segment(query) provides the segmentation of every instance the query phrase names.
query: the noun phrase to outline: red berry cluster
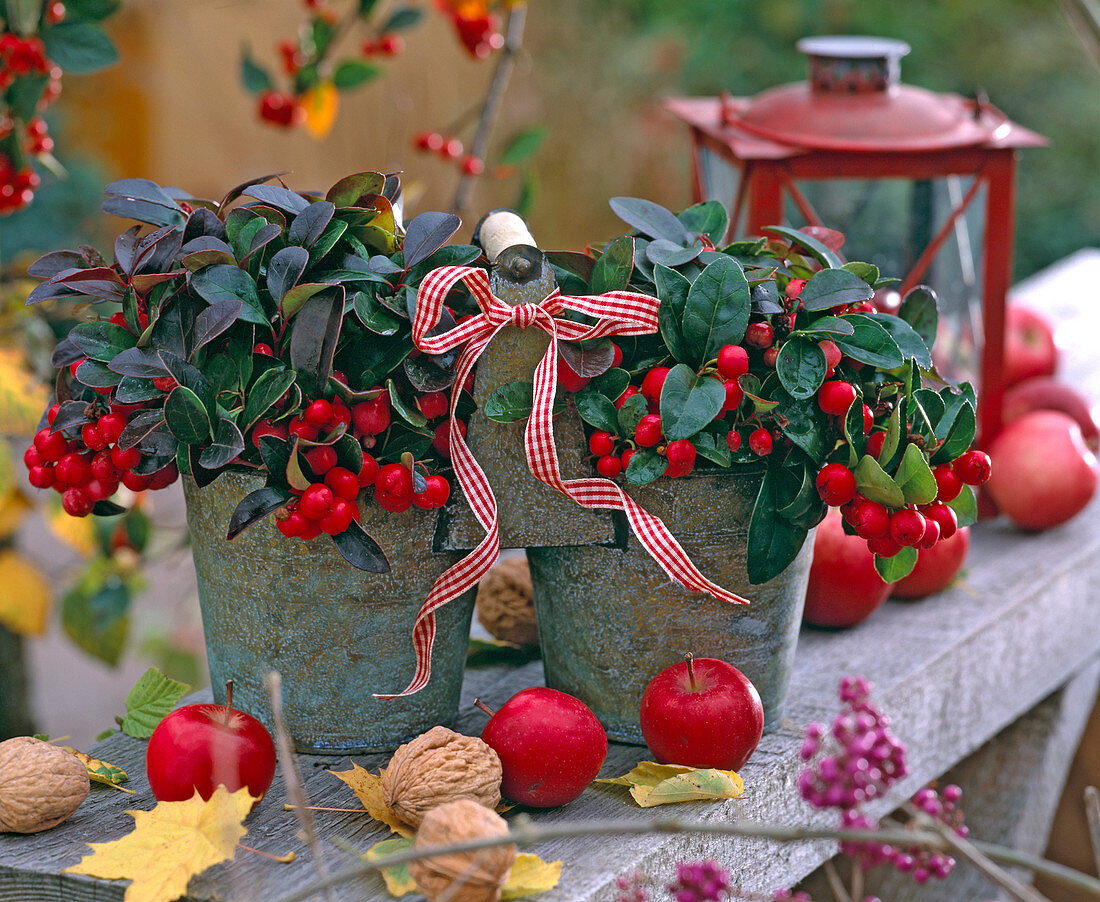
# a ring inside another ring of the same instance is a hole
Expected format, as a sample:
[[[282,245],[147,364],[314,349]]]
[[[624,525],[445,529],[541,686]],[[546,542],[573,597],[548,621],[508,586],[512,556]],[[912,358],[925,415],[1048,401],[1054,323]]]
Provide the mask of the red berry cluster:
[[[950,538],[958,529],[957,515],[948,504],[959,495],[964,484],[975,486],[982,484],[988,479],[991,471],[990,459],[984,452],[973,450],[964,453],[951,464],[935,468],[933,472],[938,488],[937,498],[929,504],[892,509],[858,494],[854,473],[842,463],[827,463],[816,476],[818,494],[827,505],[839,507],[845,520],[858,536],[865,539],[870,550],[881,557],[892,557],[904,547],[931,548],[939,541]]]
[[[427,510],[444,507],[450,495],[450,484],[443,475],[426,475],[421,491],[417,491],[413,472],[404,464],[395,463],[380,465],[370,451],[391,424],[390,398],[386,390],[375,386],[376,397],[348,406],[342,399],[310,401],[303,411],[280,423],[268,418],[260,420],[252,430],[252,443],[258,447],[260,438],[269,435],[286,441],[292,434],[311,446],[303,454],[316,481],[296,494],[279,516],[278,527],[284,535],[309,541],[323,533],[337,536],[359,519],[358,497],[363,490],[373,488],[375,501],[386,511],[401,512],[412,506]],[[332,445],[315,443],[341,426],[345,427],[363,448],[361,467],[358,474],[338,464],[338,455]],[[448,407],[444,392],[424,394],[417,400],[422,412],[430,419],[444,416]],[[448,421],[444,420],[436,429],[434,445],[445,450]],[[465,424],[459,423],[464,435]]]
[[[48,425],[39,431],[23,457],[31,485],[40,489],[53,488],[61,494],[63,509],[72,516],[83,517],[91,513],[96,502],[108,499],[118,490],[120,484],[133,491],[164,488],[176,481],[179,475],[175,464],[171,463],[150,476],[132,472],[143,460],[141,452],[134,447],[123,449],[118,443],[129,418],[117,409],[102,412],[79,429],[79,438],[66,436],[65,431],[51,431]],[[54,403],[47,413],[47,421],[52,426],[60,408]]]
[[[375,40],[364,41],[360,48],[363,56],[368,58],[376,56],[391,57],[397,56],[404,52],[406,45],[404,38],[400,35],[389,33],[384,33]]]
[[[37,173],[29,165],[19,170],[14,168],[9,158],[0,153],[0,215],[8,214],[24,208],[31,203],[41,180]]]
[[[0,37],[0,87],[6,89],[16,78],[21,77],[47,74],[51,67],[45,52],[45,47],[41,39],[36,36],[21,37],[8,31]]]
[[[434,154],[448,161],[457,161],[461,170],[464,175],[475,176],[483,174],[485,167],[484,161],[476,155],[463,153],[464,148],[461,140],[454,136],[446,136],[437,131],[423,131],[414,136],[413,143],[414,148],[419,151]]]
[[[261,93],[259,99],[258,114],[262,120],[283,128],[288,128],[300,125],[305,121],[306,113],[304,108],[293,94],[274,91],[266,91]]]
[[[490,11],[484,3],[456,2],[452,0],[437,0],[436,4],[442,12],[449,15],[459,40],[471,55],[477,59],[485,59],[504,46],[504,37],[500,31],[500,22],[498,17]]]

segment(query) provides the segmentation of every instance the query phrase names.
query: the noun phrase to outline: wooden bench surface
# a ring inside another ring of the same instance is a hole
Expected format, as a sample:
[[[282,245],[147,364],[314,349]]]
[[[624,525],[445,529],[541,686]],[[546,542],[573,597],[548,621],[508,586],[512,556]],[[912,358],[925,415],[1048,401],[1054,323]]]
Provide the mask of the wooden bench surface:
[[[802,724],[830,719],[837,707],[836,686],[842,674],[861,674],[874,681],[876,700],[893,716],[895,732],[908,744],[911,776],[870,810],[884,815],[926,782],[941,775],[1072,678],[1100,652],[1100,610],[1093,587],[1100,584],[1100,500],[1069,524],[1039,535],[1024,535],[999,520],[974,527],[971,555],[962,581],[941,595],[918,602],[890,601],[861,626],[844,632],[802,631],[785,718],[744,768],[745,796],[737,800],[638,810],[623,789],[589,789],[570,806],[531,814],[535,823],[676,816],[694,820],[750,819],[773,824],[835,825],[834,815],[811,810],[796,794]],[[761,840],[655,835],[551,840],[532,849],[544,859],[565,862],[559,887],[540,898],[548,902],[615,899],[615,876],[637,869],[666,882],[678,860],[716,857],[731,869],[735,885],[762,893],[793,884],[834,854],[833,842],[779,845]],[[97,786],[79,810],[60,827],[35,836],[0,835],[0,902],[99,902],[122,899],[127,884],[59,873],[86,853],[85,842],[113,840],[130,831],[133,821],[124,811],[154,807],[142,766],[145,744],[119,733],[89,751],[127,770],[135,797]],[[245,852],[191,880],[188,899],[274,900],[314,879],[315,871],[292,812],[285,811],[283,781],[278,774],[273,789],[247,821],[249,845],[279,855],[294,851],[298,860],[282,865]],[[1097,285],[1100,252],[1083,252],[1047,279],[1024,284],[1028,303],[1051,304],[1071,337],[1089,340],[1080,328],[1093,314],[1079,292],[1070,298],[1066,282],[1086,275],[1084,284]],[[499,666],[467,670],[458,730],[478,734],[485,717],[470,704],[476,695],[497,707],[519,689],[542,682],[540,663],[514,668]],[[317,806],[359,807],[349,788],[325,771],[348,769],[350,760],[373,769],[386,764],[386,756],[298,757],[310,802]],[[365,814],[315,812],[317,832],[363,851],[390,834]],[[601,776],[619,775],[649,756],[642,747],[612,744]],[[389,899],[381,880],[374,875],[334,891],[337,900]],[[1095,394],[1100,368],[1087,351],[1072,355],[1069,373]],[[323,841],[328,867],[340,871],[353,862],[347,851]]]

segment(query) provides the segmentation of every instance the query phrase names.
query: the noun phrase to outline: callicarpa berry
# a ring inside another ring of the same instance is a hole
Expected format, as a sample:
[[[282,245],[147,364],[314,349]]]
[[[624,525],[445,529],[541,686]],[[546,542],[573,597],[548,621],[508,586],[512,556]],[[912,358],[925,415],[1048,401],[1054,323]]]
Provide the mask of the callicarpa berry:
[[[720,902],[728,893],[730,882],[728,871],[712,859],[694,862],[682,862],[678,865],[676,880],[668,886],[669,893],[676,902]]]

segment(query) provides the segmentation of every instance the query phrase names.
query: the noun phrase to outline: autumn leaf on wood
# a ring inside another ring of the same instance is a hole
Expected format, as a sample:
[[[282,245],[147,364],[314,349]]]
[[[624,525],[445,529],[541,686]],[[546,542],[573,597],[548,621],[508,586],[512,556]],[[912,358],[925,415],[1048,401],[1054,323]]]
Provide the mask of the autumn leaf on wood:
[[[598,779],[595,783],[628,786],[631,795],[640,807],[646,808],[668,803],[690,801],[711,801],[736,798],[742,795],[745,786],[742,779],[736,772],[713,769],[701,769],[671,764],[659,764],[643,761],[626,774],[616,778]]]
[[[502,890],[501,902],[522,898],[544,892],[554,888],[561,878],[562,861],[547,863],[534,854],[520,854],[512,866],[508,880]],[[417,891],[415,881],[411,878],[407,863],[382,869],[381,873],[390,894],[397,898]],[[374,844],[363,857],[368,861],[373,861],[406,851],[412,846],[412,839],[405,837],[394,837]]]
[[[133,881],[125,893],[124,902],[171,902],[185,894],[189,879],[218,863],[233,859],[238,842],[248,831],[241,825],[256,800],[245,787],[231,794],[220,785],[206,802],[197,793],[186,802],[159,802],[152,811],[128,811],[135,819],[134,831],[113,842],[87,844],[93,851],[65,872],[107,879],[124,879]]]
[[[367,813],[376,820],[390,827],[391,831],[410,839],[415,833],[408,825],[402,823],[386,803],[382,787],[382,770],[376,775],[352,762],[352,769],[347,771],[329,771],[347,784],[359,799]]]
[[[536,855],[520,853],[512,866],[508,880],[502,890],[502,902],[545,892],[555,887],[560,879],[562,868],[562,861],[556,861],[547,863]]]
[[[0,595],[0,625],[19,635],[40,635],[45,632],[51,601],[51,590],[43,575],[31,564],[13,550],[0,551],[0,586],[4,587]]]
[[[128,775],[125,771],[118,767],[96,758],[69,746],[61,746],[79,759],[85,766],[91,781],[112,787],[126,793],[134,794],[134,791],[117,785],[129,779]]]

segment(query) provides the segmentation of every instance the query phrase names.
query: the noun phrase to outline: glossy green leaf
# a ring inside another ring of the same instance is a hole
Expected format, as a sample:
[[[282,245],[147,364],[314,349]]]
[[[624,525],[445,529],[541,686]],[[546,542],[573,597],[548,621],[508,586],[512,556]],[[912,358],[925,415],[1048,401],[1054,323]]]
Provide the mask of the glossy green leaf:
[[[837,336],[833,339],[842,352],[852,359],[883,369],[893,369],[903,365],[904,358],[896,342],[885,328],[869,316],[858,314],[850,314],[843,317],[855,327],[852,336]]]
[[[876,555],[874,559],[876,570],[885,582],[894,582],[903,578],[911,573],[917,561],[918,554],[917,549],[910,547],[904,547],[894,555],[888,558]]]
[[[199,459],[201,464],[208,469],[221,469],[239,456],[244,451],[244,441],[240,430],[232,420],[225,417],[219,417],[213,426],[212,443],[202,449]]]
[[[687,300],[691,287],[691,282],[677,271],[658,263],[654,268],[654,280],[659,301],[658,317],[660,334],[669,350],[678,362],[688,362],[694,358],[684,339],[681,324]]]
[[[495,422],[506,423],[529,418],[533,404],[533,384],[528,381],[516,381],[500,386],[487,398],[483,407],[483,412],[487,418]]]
[[[804,309],[811,311],[823,310],[867,300],[873,296],[874,290],[858,276],[844,269],[825,269],[816,273],[808,280],[803,288],[800,296]]]
[[[803,450],[813,460],[819,462],[823,460],[826,452],[825,435],[822,429],[823,416],[814,397],[783,405],[780,411],[786,423],[780,427],[782,431],[792,442]]]
[[[629,197],[616,197],[609,200],[609,205],[618,217],[642,234],[653,239],[663,238],[680,245],[686,244],[688,239],[687,230],[681,221],[666,208],[646,199]]]
[[[344,291],[341,287],[334,290],[321,292],[312,296],[301,308],[292,325],[290,347],[290,362],[295,369],[320,385],[326,384],[330,373],[343,319]]]
[[[108,363],[120,352],[134,347],[137,339],[130,331],[121,326],[104,321],[78,323],[69,331],[69,338],[88,358]]]
[[[632,485],[647,485],[663,475],[667,467],[667,460],[652,449],[638,449],[631,457],[625,473],[627,481]]]
[[[937,485],[927,461],[917,445],[910,443],[906,448],[894,477],[896,483],[903,493],[906,503],[920,505],[929,504],[935,500],[937,493]]]
[[[378,172],[368,171],[350,175],[341,179],[330,188],[325,198],[339,208],[355,205],[363,196],[381,193],[385,182],[385,176]]]
[[[338,64],[333,71],[332,80],[333,85],[339,90],[349,90],[360,86],[380,74],[382,70],[376,66],[361,60],[348,59]]]
[[[938,326],[938,312],[936,295],[931,289],[924,286],[919,286],[908,293],[903,300],[898,311],[898,316],[909,324],[922,338],[929,349],[933,348],[936,339]]]
[[[709,238],[712,243],[717,244],[723,240],[728,226],[728,215],[723,204],[716,200],[710,200],[695,204],[679,213],[677,217],[688,231],[704,234]]]
[[[266,280],[269,292],[277,304],[281,302],[284,296],[299,280],[307,267],[309,260],[309,254],[305,248],[296,246],[289,246],[277,252],[268,263]]]
[[[765,582],[781,573],[794,560],[805,541],[808,530],[792,523],[778,514],[778,500],[775,469],[770,467],[763,479],[755,502],[750,520],[747,549],[747,567],[750,583],[757,584]]]
[[[293,496],[286,488],[276,485],[270,485],[250,492],[238,503],[231,516],[226,538],[232,540],[247,528],[284,505]]]
[[[955,512],[959,528],[972,525],[978,521],[978,513],[975,493],[971,486],[964,485],[959,495],[947,505]]]
[[[846,319],[834,316],[822,316],[800,329],[796,334],[803,335],[808,335],[822,333],[830,337],[837,335],[854,335],[854,326]]]
[[[827,365],[824,353],[815,341],[793,336],[782,344],[776,360],[776,372],[780,381],[788,393],[794,398],[800,400],[815,396],[825,378]]]
[[[697,366],[714,359],[725,345],[739,343],[744,336],[750,314],[750,290],[741,267],[729,257],[723,256],[706,266],[691,285],[685,304],[681,325],[686,351]]]
[[[974,439],[976,428],[976,421],[975,412],[969,401],[963,400],[958,406],[952,419],[950,429],[946,437],[932,456],[932,462],[937,465],[949,463],[969,449]]]
[[[268,71],[257,63],[246,47],[242,51],[241,58],[240,75],[242,83],[249,92],[257,94],[268,91],[273,90],[273,83]]]
[[[612,401],[598,391],[591,389],[587,389],[577,393],[574,397],[576,408],[580,416],[584,421],[598,430],[603,430],[615,436],[618,432],[618,421],[617,412]]]
[[[287,230],[286,239],[289,244],[303,247],[308,249],[318,241],[335,214],[335,205],[328,201],[316,201],[292,219]]]
[[[620,236],[608,245],[594,266],[590,283],[590,293],[596,294],[625,289],[629,282],[634,264],[634,239],[628,236]]]
[[[359,523],[353,521],[346,531],[332,537],[334,543],[341,556],[353,566],[366,572],[381,573],[389,572],[390,566],[384,552],[377,542],[363,530]]]
[[[255,424],[290,388],[294,384],[295,374],[291,369],[271,368],[260,375],[248,391],[243,411],[240,418],[241,429],[247,433]]]
[[[895,406],[887,423],[886,436],[881,450],[877,458],[879,463],[885,466],[892,461],[899,447],[901,436],[901,403]]]
[[[874,287],[879,280],[881,275],[879,268],[873,264],[853,261],[844,264],[842,269],[852,273],[870,285]]]
[[[191,278],[191,289],[210,304],[231,300],[238,300],[242,303],[241,320],[260,325],[267,325],[270,321],[260,299],[256,283],[248,273],[236,266],[225,264],[220,264],[207,267],[194,273]]]
[[[809,253],[823,265],[828,268],[840,268],[843,264],[841,258],[826,245],[809,235],[796,229],[779,226],[771,226],[761,230],[767,235],[776,235],[787,239],[793,246]]]
[[[405,421],[415,427],[421,427],[426,425],[427,419],[419,409],[412,405],[407,403],[398,390],[393,380],[389,379],[386,384],[392,409]]]
[[[708,375],[699,378],[687,364],[676,364],[666,376],[660,398],[660,408],[662,425],[665,437],[670,441],[689,438],[702,429],[719,415],[725,402],[725,391],[722,382]]]
[[[902,508],[905,504],[905,496],[900,488],[890,475],[886,473],[875,459],[869,455],[863,455],[854,470],[858,492],[868,499],[892,508]]]
[[[917,365],[925,369],[932,368],[932,359],[929,349],[924,340],[907,322],[894,315],[882,313],[873,313],[867,315],[879,324],[891,335],[905,359],[913,359]]]
[[[197,394],[187,387],[179,385],[165,398],[164,413],[167,424],[173,435],[183,444],[192,445],[207,441],[210,435],[211,423],[207,410]]]
[[[629,372],[619,367],[615,367],[594,378],[590,386],[598,391],[613,402],[621,396],[629,384],[630,378]]]
[[[309,299],[331,286],[324,283],[305,283],[297,285],[286,292],[280,304],[284,317],[288,320],[298,313]]]
[[[619,407],[617,417],[619,426],[618,435],[628,438],[632,438],[637,427],[641,420],[648,412],[648,406],[644,397],[639,394],[626,399]]]

